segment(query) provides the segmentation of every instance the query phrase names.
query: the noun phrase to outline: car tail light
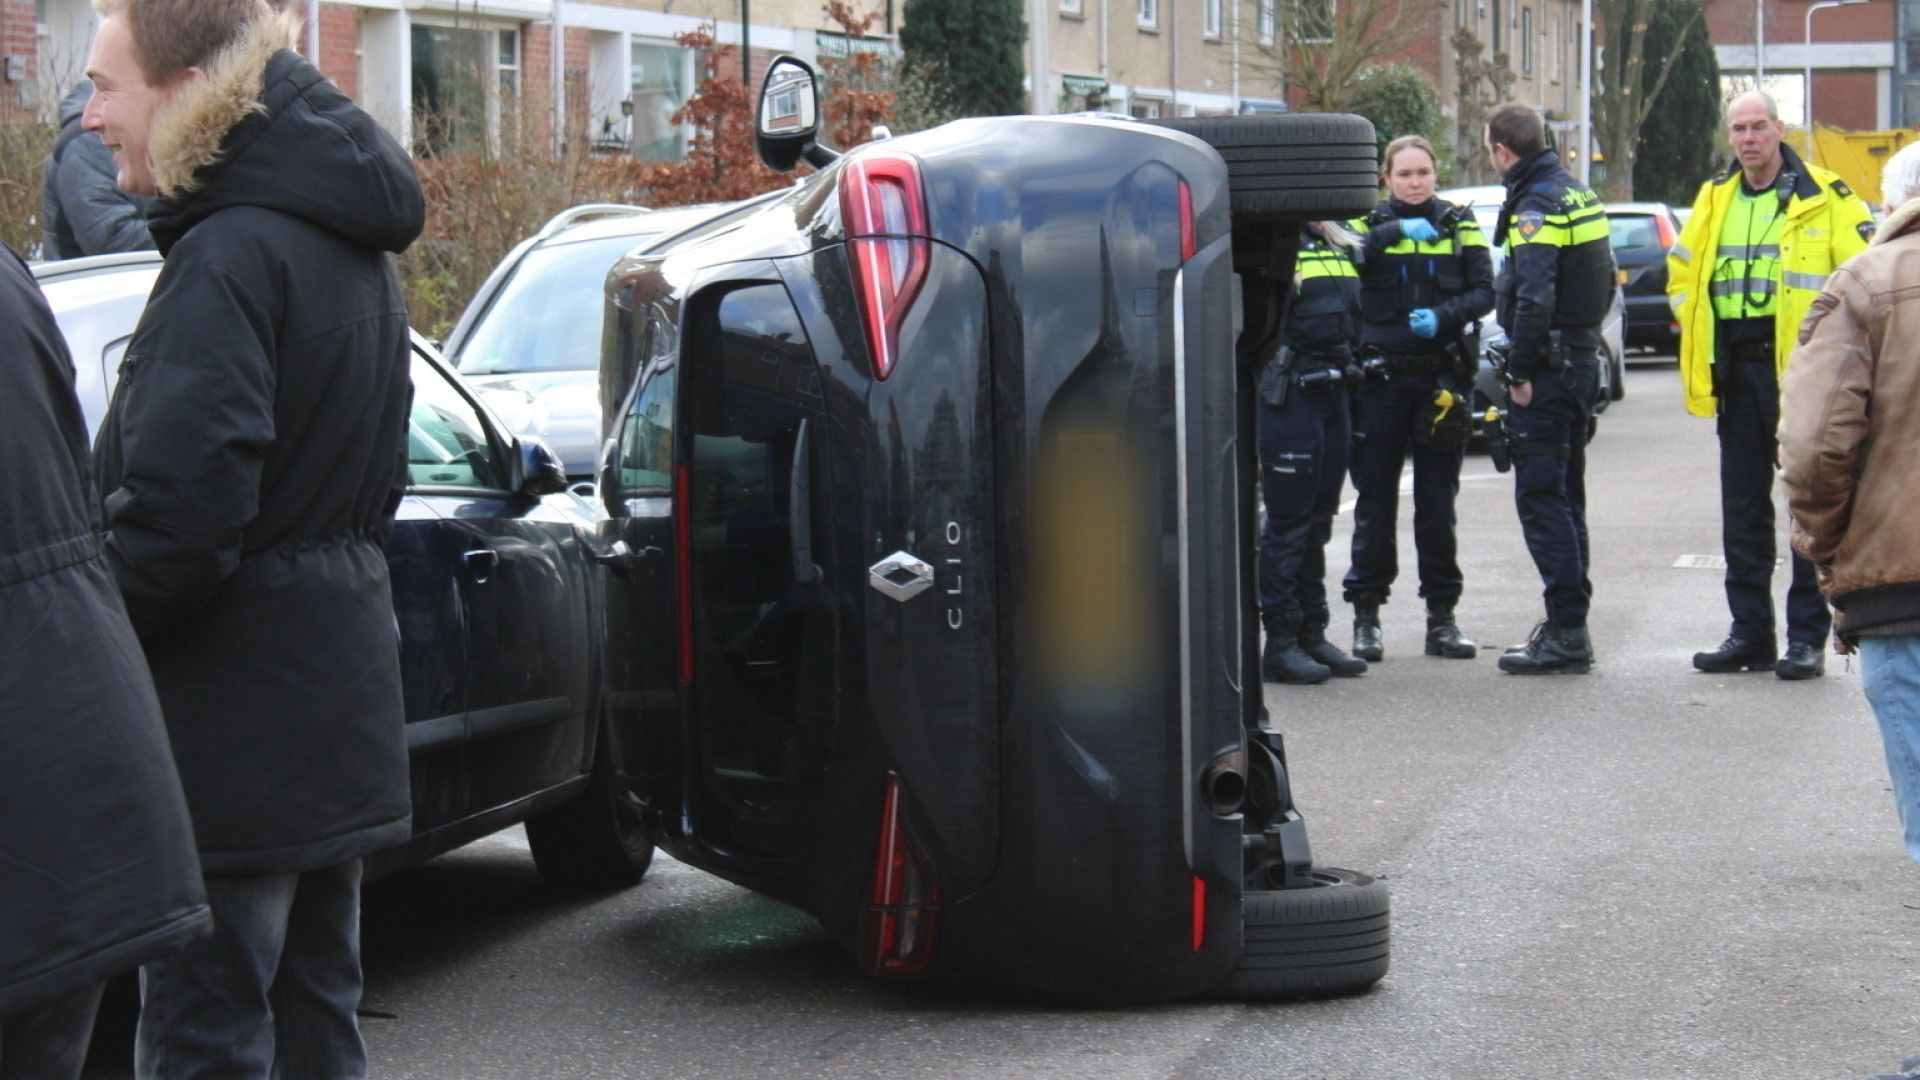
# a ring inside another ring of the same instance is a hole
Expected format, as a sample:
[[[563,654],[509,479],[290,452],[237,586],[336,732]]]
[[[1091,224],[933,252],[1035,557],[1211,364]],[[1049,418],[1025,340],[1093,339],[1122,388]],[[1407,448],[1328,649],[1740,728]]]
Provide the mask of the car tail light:
[[[862,912],[860,937],[863,967],[871,974],[911,974],[925,971],[932,960],[933,937],[940,895],[927,861],[906,829],[902,814],[904,789],[897,775],[889,774],[884,796],[873,880],[868,904]]]
[[[1670,249],[1677,240],[1677,235],[1669,218],[1663,212],[1654,216],[1659,241],[1663,249]]]
[[[1191,191],[1187,181],[1181,180],[1178,184],[1178,192],[1181,257],[1182,264],[1192,258],[1195,251],[1195,226]]]
[[[1192,883],[1191,946],[1192,951],[1199,952],[1204,945],[1206,921],[1205,913],[1207,891],[1205,881],[1196,874]]]
[[[897,363],[900,328],[926,278],[931,249],[927,211],[917,161],[900,154],[874,153],[863,155],[848,164],[840,178],[840,195],[859,303],[876,378],[886,379]]]

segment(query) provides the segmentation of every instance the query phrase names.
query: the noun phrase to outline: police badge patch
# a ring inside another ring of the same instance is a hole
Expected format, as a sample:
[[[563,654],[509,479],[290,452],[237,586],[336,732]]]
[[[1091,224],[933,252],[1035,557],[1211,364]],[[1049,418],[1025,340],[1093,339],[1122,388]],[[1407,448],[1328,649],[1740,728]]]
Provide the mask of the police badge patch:
[[[1529,240],[1545,226],[1545,215],[1538,211],[1527,211],[1516,214],[1515,225],[1523,240]]]
[[[1870,243],[1873,239],[1876,231],[1876,227],[1874,223],[1870,221],[1865,221],[1857,224],[1856,228],[1862,240]]]

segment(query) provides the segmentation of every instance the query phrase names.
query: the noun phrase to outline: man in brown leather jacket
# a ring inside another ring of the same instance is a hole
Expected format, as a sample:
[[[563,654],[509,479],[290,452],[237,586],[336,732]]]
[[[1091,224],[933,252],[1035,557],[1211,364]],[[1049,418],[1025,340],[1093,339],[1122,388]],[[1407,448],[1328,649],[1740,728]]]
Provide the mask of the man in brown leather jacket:
[[[1793,546],[1817,568],[1819,583],[1835,610],[1837,635],[1862,653],[1863,686],[1881,727],[1908,853],[1920,863],[1920,547],[1912,539],[1920,533],[1920,348],[1920,288],[1920,150],[1915,144],[1888,161],[1882,186],[1891,212],[1867,250],[1833,272],[1805,319],[1781,387],[1780,472],[1794,522]]]

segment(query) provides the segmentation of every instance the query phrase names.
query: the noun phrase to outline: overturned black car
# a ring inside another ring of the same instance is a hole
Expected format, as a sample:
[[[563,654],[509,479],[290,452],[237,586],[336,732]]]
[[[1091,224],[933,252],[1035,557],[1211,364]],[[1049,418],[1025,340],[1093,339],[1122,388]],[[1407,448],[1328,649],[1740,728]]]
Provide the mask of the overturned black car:
[[[867,971],[1082,1001],[1139,1001],[1208,993],[1254,999],[1363,991],[1388,969],[1388,906],[1384,886],[1361,874],[1315,866],[1289,792],[1284,750],[1262,707],[1253,598],[1252,360],[1283,319],[1299,222],[1362,213],[1375,199],[1375,134],[1363,119],[1325,115],[1142,122],[1102,116],[971,119],[836,155],[813,142],[819,110],[811,69],[788,58],[773,67],[760,103],[761,154],[778,169],[806,160],[819,171],[780,198],[716,220],[664,251],[626,258],[610,272],[601,385],[610,672],[620,763],[650,835],[677,858],[810,911]]]

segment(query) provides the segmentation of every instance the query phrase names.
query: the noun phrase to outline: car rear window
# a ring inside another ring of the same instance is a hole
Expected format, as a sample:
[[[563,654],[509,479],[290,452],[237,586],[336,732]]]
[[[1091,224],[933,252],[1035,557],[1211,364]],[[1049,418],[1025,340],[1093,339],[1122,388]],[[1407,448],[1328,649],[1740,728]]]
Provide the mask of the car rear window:
[[[468,375],[537,371],[589,370],[598,369],[604,304],[603,283],[608,271],[623,254],[647,240],[651,234],[634,234],[575,243],[538,247],[528,252],[474,328],[457,359],[459,370]]]
[[[1653,251],[1661,248],[1657,227],[1651,215],[1609,215],[1610,241],[1614,250],[1631,251]]]

